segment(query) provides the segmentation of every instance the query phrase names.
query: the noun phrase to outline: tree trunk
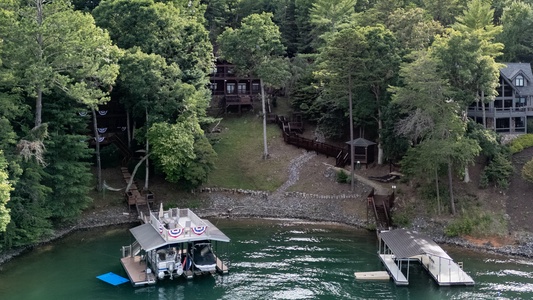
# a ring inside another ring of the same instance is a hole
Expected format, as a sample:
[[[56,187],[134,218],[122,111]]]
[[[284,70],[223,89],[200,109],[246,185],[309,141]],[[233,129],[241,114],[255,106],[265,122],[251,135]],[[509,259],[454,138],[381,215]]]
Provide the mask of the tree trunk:
[[[144,190],[148,190],[149,184],[149,159],[146,159],[145,168],[145,179]],[[149,125],[148,118],[148,113],[147,108],[145,108],[146,120],[146,129],[148,132],[148,123]],[[148,138],[146,138],[146,141],[145,156],[148,152],[149,154],[149,143]]]
[[[146,153],[144,157],[138,162],[134,168],[133,172],[132,172],[130,180],[129,180],[126,188],[125,193],[127,193],[131,187],[131,186],[133,183],[134,178],[137,171],[139,167],[142,163],[143,162],[152,154],[150,153]]]
[[[96,110],[93,108],[91,108],[93,120],[93,128],[95,139],[95,146],[96,150],[95,151],[97,166],[97,191],[101,191],[102,189],[102,182],[101,167],[100,146],[99,135],[97,121],[96,114]]]
[[[263,134],[264,148],[263,159],[267,159],[269,156],[267,144],[267,140],[266,121],[266,116],[267,118],[265,103],[265,93],[263,81],[264,80],[260,79],[260,83],[262,99],[262,103],[263,123]]]
[[[353,193],[355,184],[354,173],[354,147],[353,143],[352,143],[354,139],[353,124],[353,109],[352,96],[352,92],[351,87],[352,83],[351,79],[351,75],[350,74],[348,78],[349,82],[349,88],[348,86],[349,97],[349,115],[350,137],[350,152],[351,174],[351,190]]]
[[[130,125],[130,113],[128,108],[126,111],[127,122],[126,125],[127,135],[128,143],[128,147],[131,147],[131,143],[132,139]]]
[[[36,95],[35,119],[35,127],[39,127],[42,123],[42,88],[37,85],[36,90],[37,97]],[[39,28],[41,27],[43,22],[43,0],[36,0],[36,20]],[[36,37],[39,49],[37,55],[37,60],[43,60],[44,45],[43,37],[39,30]]]
[[[454,215],[456,212],[454,198],[453,188],[452,169],[452,163],[450,159],[448,162],[448,173],[449,187],[450,203],[451,207],[450,205],[452,215]]]
[[[384,157],[382,141],[382,136],[383,122],[381,116],[381,110],[378,106],[378,165],[382,165],[384,160],[383,157]]]
[[[38,88],[37,89],[36,105],[35,110],[35,126],[36,128],[40,126],[42,123],[42,89]]]
[[[438,215],[442,214],[441,213],[440,196],[439,186],[438,173],[438,166],[436,166],[435,169],[435,177],[436,191],[437,199],[438,211]]]
[[[469,183],[471,180],[469,174],[469,169],[468,165],[465,166],[464,175],[464,180],[462,180],[466,183]]]
[[[486,128],[486,113],[485,108],[484,95],[484,91],[481,91],[481,95],[482,109],[482,117],[483,127]]]

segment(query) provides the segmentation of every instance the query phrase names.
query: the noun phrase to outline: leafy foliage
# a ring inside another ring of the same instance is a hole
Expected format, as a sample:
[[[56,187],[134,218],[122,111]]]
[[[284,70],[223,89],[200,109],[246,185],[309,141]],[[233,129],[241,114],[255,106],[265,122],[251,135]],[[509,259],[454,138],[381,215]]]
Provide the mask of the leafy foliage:
[[[10,213],[9,215],[10,210],[7,208],[7,204],[10,198],[10,193],[12,189],[11,185],[8,181],[8,175],[6,171],[7,162],[6,161],[1,150],[0,151],[0,232],[6,231],[6,228],[10,221]]]
[[[526,135],[521,135],[514,139],[509,143],[509,147],[511,152],[511,154],[519,153],[520,152],[526,148],[533,147],[533,134],[524,134]]]
[[[181,182],[190,188],[196,187],[207,180],[208,174],[213,168],[216,155],[208,141],[203,135],[203,131],[199,127],[196,122],[180,118],[177,123],[173,124],[163,123],[156,123],[152,125],[148,131],[148,138],[152,147],[152,153],[157,158],[156,162],[166,175],[166,179],[171,182]]]
[[[528,181],[533,183],[533,159],[529,161],[523,166],[523,167],[521,171],[522,175],[523,178]]]

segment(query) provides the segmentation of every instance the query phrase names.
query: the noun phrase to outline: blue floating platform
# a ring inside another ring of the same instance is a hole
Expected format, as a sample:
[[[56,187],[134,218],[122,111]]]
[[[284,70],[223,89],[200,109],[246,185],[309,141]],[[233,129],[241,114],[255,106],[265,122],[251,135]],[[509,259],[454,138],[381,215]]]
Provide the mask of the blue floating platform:
[[[123,277],[118,275],[111,272],[104,274],[95,277],[105,282],[115,286],[122,284],[129,281],[129,280]]]

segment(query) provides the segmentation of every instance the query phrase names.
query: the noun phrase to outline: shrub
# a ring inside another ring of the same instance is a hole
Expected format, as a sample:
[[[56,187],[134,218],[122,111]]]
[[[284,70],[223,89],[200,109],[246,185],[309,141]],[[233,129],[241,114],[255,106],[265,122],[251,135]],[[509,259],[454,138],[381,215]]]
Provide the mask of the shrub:
[[[392,212],[392,223],[395,225],[399,227],[406,227],[410,226],[412,218],[414,213],[410,210],[409,209],[406,209],[402,210],[396,210]]]
[[[339,170],[336,174],[336,181],[339,183],[348,183],[350,179],[348,174],[344,171],[343,170]]]
[[[489,182],[494,184],[500,188],[505,189],[507,188],[509,183],[510,177],[513,172],[513,167],[511,162],[509,158],[503,154],[497,153],[483,171],[480,182],[480,187],[484,188],[488,186]]]
[[[533,159],[529,161],[523,166],[523,167],[521,172],[524,179],[530,182],[533,182]]]
[[[479,236],[496,235],[501,235],[505,234],[507,226],[506,221],[500,215],[485,212],[481,212],[471,212],[460,217],[451,222],[448,226],[445,227],[444,232],[448,237],[453,237],[467,235]]]
[[[524,134],[526,135],[521,135],[515,139],[510,142],[509,147],[512,154],[514,154],[522,151],[522,150],[526,148],[533,147],[533,134]]]

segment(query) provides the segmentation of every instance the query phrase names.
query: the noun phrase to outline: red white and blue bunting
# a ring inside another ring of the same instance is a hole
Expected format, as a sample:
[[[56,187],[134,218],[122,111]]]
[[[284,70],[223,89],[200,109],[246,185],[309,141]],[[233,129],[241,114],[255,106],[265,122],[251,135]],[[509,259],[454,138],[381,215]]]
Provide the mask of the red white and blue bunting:
[[[81,111],[80,110],[79,115],[83,117],[86,116],[87,116],[88,112],[87,114],[87,111]]]
[[[97,128],[98,132],[101,134],[105,133],[106,132],[108,128],[106,127],[104,128]]]
[[[168,230],[168,235],[172,238],[177,238],[183,233],[183,229],[181,228],[178,228],[174,229]]]
[[[159,233],[162,234],[164,229],[164,226],[161,224],[159,224]]]
[[[104,115],[106,115],[108,111],[106,110],[102,110],[98,111],[99,114],[103,116]]]
[[[104,141],[105,139],[105,137],[98,137],[98,142],[100,143]],[[95,138],[94,138],[95,140],[97,139]]]
[[[202,235],[206,230],[207,226],[197,226],[199,227],[194,227],[192,228],[193,232],[197,235]]]

